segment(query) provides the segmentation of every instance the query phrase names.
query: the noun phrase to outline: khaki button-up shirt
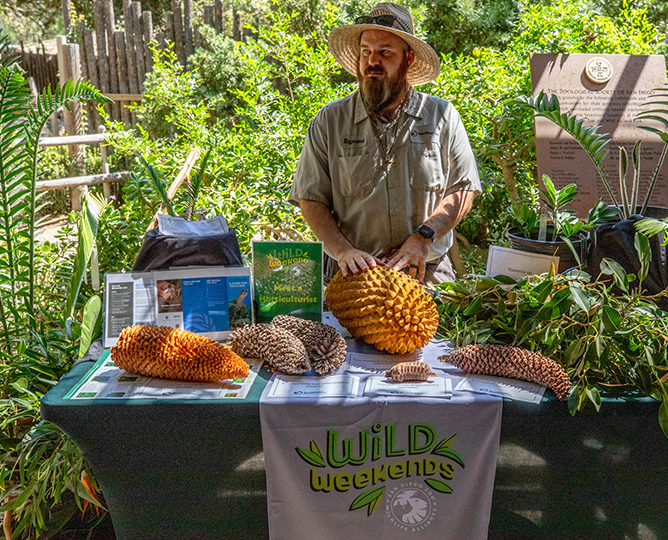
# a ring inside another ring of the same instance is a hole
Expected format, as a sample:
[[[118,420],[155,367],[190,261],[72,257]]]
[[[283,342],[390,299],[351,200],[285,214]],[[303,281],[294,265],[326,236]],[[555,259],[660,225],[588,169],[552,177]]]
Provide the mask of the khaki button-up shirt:
[[[354,247],[378,257],[383,257],[398,249],[403,243],[435,210],[444,197],[458,190],[481,191],[481,186],[475,160],[464,126],[458,113],[448,101],[415,91],[414,90],[396,125],[396,140],[388,150],[389,160],[374,133],[372,125],[358,92],[332,102],[321,109],[310,124],[288,201],[297,205],[300,198],[320,202],[329,207],[341,231]],[[451,247],[454,235],[451,231],[433,243],[428,260],[438,259]]]

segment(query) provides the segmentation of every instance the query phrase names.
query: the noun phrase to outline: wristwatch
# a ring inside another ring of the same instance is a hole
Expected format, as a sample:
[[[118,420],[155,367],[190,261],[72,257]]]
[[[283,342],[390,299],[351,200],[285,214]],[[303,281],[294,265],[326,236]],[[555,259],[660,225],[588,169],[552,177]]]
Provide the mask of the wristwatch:
[[[414,232],[418,232],[421,236],[433,242],[434,240],[435,231],[428,226],[423,224],[418,227],[417,228]]]

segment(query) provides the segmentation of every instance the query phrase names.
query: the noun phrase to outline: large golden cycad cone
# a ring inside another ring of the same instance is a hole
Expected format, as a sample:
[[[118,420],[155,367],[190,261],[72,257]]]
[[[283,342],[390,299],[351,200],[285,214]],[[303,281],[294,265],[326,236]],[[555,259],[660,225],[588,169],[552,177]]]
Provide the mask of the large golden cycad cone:
[[[430,295],[418,281],[402,273],[383,266],[343,277],[340,271],[333,278],[327,288],[326,299],[328,305],[340,324],[346,328],[353,337],[359,338],[381,350],[399,354],[406,354],[424,346],[433,338],[438,326],[439,318],[436,306]]]
[[[225,346],[218,343],[211,339],[188,331],[161,326],[147,325],[135,325],[124,329],[120,334],[117,345],[110,349],[112,359],[116,366],[129,372],[147,376],[186,381],[213,382],[227,379],[244,378],[248,376],[249,366],[242,358]]]

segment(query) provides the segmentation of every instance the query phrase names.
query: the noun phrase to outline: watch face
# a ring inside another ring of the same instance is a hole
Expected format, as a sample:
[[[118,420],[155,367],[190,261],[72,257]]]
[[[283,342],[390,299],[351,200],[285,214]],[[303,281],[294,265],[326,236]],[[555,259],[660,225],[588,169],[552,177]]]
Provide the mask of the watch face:
[[[433,229],[425,225],[421,225],[417,230],[418,230],[419,234],[428,239],[432,239],[435,233],[434,233]]]

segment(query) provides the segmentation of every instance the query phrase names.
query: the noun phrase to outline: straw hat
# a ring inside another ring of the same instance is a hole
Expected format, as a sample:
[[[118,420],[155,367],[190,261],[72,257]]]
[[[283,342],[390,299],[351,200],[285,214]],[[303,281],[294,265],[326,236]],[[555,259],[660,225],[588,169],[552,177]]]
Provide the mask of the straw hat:
[[[435,80],[440,71],[440,62],[437,54],[431,46],[414,36],[414,28],[412,16],[405,7],[392,3],[378,3],[367,17],[358,17],[358,23],[335,28],[330,34],[328,40],[329,50],[342,67],[349,73],[356,76],[360,50],[359,43],[362,32],[369,30],[382,30],[394,34],[408,43],[415,53],[415,60],[408,70],[407,77],[408,83],[414,86]]]

